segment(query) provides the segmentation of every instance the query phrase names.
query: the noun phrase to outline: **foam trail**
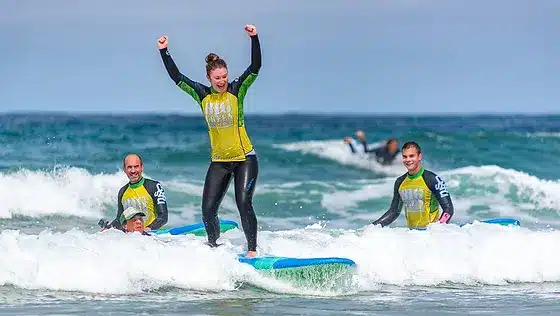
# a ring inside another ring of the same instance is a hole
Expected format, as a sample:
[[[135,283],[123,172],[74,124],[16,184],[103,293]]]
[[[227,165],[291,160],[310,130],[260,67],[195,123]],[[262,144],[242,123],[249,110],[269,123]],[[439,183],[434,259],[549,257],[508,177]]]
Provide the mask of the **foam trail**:
[[[395,164],[387,166],[379,164],[374,159],[369,159],[367,155],[360,151],[355,154],[352,153],[347,145],[341,140],[330,140],[328,141],[307,141],[285,144],[274,145],[275,147],[290,151],[298,151],[307,154],[312,154],[322,158],[329,159],[345,165],[371,170],[381,174],[392,175],[400,175],[406,171],[400,161]],[[382,143],[369,144],[372,147],[380,146]],[[361,144],[355,144],[355,146],[361,150],[362,146]]]

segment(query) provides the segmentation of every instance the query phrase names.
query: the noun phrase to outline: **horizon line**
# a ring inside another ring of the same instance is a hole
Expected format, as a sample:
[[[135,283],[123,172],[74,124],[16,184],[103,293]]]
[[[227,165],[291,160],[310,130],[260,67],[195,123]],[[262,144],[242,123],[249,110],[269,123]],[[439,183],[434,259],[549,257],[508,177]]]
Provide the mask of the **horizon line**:
[[[287,111],[285,112],[258,112],[244,113],[244,117],[253,116],[337,116],[352,117],[356,116],[383,117],[389,116],[396,117],[427,116],[498,116],[555,116],[560,115],[560,111],[555,112],[489,112],[417,112],[346,112],[296,111]],[[40,114],[53,115],[64,115],[68,116],[77,115],[118,116],[129,115],[138,116],[157,115],[155,116],[166,115],[170,115],[190,117],[201,117],[201,113],[175,111],[89,111],[72,110],[74,111],[56,110],[16,110],[0,111],[0,116],[13,115],[36,115]]]

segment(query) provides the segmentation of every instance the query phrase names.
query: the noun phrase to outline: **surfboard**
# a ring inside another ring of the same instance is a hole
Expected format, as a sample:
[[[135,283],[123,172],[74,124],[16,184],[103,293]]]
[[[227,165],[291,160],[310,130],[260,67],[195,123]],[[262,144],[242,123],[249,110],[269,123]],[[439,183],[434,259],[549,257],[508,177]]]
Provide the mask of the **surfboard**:
[[[475,220],[477,221],[483,223],[491,224],[495,224],[503,226],[520,226],[520,221],[512,218],[493,218],[495,219],[481,220]],[[456,225],[460,226],[461,227],[466,226],[464,225],[474,224],[475,221],[471,221],[473,222],[461,223],[457,223]],[[421,228],[419,227],[417,228],[409,228],[412,230],[427,230],[426,226]],[[456,223],[449,223],[451,224],[455,224]]]
[[[267,274],[276,278],[288,281],[294,281],[300,284],[313,285],[315,286],[336,283],[349,280],[348,276],[354,272],[357,265],[352,259],[337,257],[297,258],[289,257],[267,256],[249,258],[241,254],[238,258],[239,262],[250,265],[258,271]]]
[[[199,223],[165,229],[154,230],[150,232],[157,235],[167,234],[174,235],[180,235],[193,234],[197,236],[206,236],[206,232],[204,226],[202,222]],[[220,220],[220,232],[225,232],[235,228],[239,227],[235,221],[229,220]]]
[[[478,220],[479,222],[484,223],[492,224],[496,224],[504,226],[520,226],[520,221],[516,219],[512,218],[493,218],[495,219],[482,220]],[[464,226],[468,224],[474,224],[474,220],[473,222],[464,223],[460,223],[459,226]]]

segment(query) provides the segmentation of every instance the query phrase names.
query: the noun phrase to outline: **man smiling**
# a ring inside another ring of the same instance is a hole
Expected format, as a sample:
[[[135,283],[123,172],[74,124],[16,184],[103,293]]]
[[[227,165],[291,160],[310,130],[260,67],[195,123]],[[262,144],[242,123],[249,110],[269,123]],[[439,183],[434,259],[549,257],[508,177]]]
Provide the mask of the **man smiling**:
[[[433,222],[448,223],[453,215],[454,210],[451,198],[444,180],[431,171],[424,169],[421,164],[422,154],[420,146],[414,142],[407,142],[402,147],[402,152],[403,162],[408,172],[396,179],[394,186],[393,198],[389,210],[373,223],[375,225],[379,224],[383,226],[387,226],[397,219],[404,206],[407,225],[410,228],[424,228]],[[443,209],[441,216],[439,206]]]
[[[144,165],[140,156],[136,154],[128,154],[123,161],[123,169],[129,180],[129,182],[120,189],[118,195],[118,209],[116,219],[109,225],[115,228],[122,229],[121,217],[125,209],[131,207],[139,211],[145,215],[144,224],[146,230],[154,230],[159,229],[167,223],[168,217],[167,203],[165,193],[161,183],[152,179],[144,178],[142,173]]]

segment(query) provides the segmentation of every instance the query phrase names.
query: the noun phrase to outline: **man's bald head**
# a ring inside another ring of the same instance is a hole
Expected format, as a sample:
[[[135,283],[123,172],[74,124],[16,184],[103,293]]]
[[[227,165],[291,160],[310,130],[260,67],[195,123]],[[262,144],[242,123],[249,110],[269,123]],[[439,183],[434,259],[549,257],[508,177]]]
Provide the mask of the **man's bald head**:
[[[137,165],[143,165],[143,162],[141,156],[137,154],[132,153],[125,156],[125,158],[123,160],[123,168],[126,169],[127,165],[132,165],[130,164]]]
[[[142,179],[143,165],[142,159],[139,155],[135,154],[128,154],[123,160],[123,169],[130,181],[130,183],[136,183]]]

